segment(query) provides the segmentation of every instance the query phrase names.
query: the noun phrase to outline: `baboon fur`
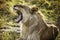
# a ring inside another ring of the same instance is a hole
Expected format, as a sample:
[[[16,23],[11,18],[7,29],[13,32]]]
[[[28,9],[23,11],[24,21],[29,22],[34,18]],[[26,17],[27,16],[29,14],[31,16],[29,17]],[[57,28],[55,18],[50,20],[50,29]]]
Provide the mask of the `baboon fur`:
[[[20,26],[20,37],[21,39],[19,40],[55,40],[55,39],[58,34],[58,28],[56,27],[50,26],[52,27],[48,27],[42,18],[43,17],[39,14],[38,13],[38,8],[34,7],[31,8],[27,6],[23,5],[14,5],[14,7],[17,11],[18,13],[18,11],[22,13],[23,17],[23,19],[19,22]]]

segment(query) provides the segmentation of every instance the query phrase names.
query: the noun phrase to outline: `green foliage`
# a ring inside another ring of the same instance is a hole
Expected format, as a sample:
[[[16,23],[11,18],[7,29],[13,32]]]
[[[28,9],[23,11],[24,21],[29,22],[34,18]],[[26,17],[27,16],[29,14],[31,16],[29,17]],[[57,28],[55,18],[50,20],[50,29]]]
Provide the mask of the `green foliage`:
[[[48,20],[53,21],[55,21],[56,22],[58,17],[60,16],[60,9],[59,11],[60,7],[60,4],[59,6],[60,2],[59,0],[39,0],[41,1],[37,0],[38,1],[33,0],[31,3],[33,4],[31,5],[37,5],[35,6],[39,7],[40,11],[46,16]]]
[[[8,25],[12,25],[13,26],[18,24],[15,24],[15,22],[14,21],[12,21],[13,23],[10,22],[14,17],[17,17],[17,14],[14,12],[13,7],[14,5],[16,5],[16,4],[28,4],[28,5],[36,5],[39,9],[45,15],[49,21],[52,21],[58,24],[60,24],[60,22],[59,21],[60,21],[60,0],[0,0],[0,27],[3,27],[3,26],[8,24]],[[0,33],[0,40],[14,40],[19,37],[17,36],[18,34],[14,32],[11,33],[11,32],[3,32],[3,33]],[[59,20],[59,21],[58,20]],[[13,24],[14,24],[14,25]],[[2,34],[2,35],[1,35]]]
[[[0,33],[0,40],[14,40],[18,39],[20,34],[19,34],[15,32],[4,32]],[[2,34],[2,35],[1,36],[1,34]]]

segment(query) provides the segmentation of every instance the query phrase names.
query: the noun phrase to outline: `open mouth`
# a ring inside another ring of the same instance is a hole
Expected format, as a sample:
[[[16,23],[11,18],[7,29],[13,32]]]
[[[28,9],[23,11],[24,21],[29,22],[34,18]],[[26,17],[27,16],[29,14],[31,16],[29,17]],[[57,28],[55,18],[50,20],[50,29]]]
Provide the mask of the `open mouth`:
[[[17,23],[19,23],[23,18],[22,12],[18,9],[20,8],[15,5],[13,8],[14,10],[18,15],[18,16],[16,20]]]

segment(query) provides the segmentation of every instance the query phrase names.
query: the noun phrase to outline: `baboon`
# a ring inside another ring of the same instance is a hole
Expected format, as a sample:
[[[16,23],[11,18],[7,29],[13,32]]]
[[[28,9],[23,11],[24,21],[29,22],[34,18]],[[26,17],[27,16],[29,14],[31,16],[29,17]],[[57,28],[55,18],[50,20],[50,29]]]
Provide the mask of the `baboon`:
[[[22,13],[22,16],[20,17],[23,17],[22,20],[19,21],[18,19],[19,23],[20,23],[20,37],[21,39],[19,40],[55,40],[55,39],[58,34],[58,28],[56,27],[51,27],[53,26],[50,27],[49,28],[43,20],[41,15],[39,14],[38,13],[38,8],[34,7],[31,8],[25,5],[14,5],[14,11],[15,9],[17,13]]]

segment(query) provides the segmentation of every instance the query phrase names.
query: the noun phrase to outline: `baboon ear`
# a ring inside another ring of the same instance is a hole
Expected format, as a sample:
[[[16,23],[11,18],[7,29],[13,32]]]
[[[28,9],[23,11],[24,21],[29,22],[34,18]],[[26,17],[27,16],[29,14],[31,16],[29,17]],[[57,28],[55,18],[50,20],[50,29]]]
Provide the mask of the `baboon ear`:
[[[34,13],[38,11],[38,7],[32,7],[30,10],[31,14],[36,14]]]
[[[38,11],[38,7],[32,7],[31,10],[33,12],[37,12]]]

